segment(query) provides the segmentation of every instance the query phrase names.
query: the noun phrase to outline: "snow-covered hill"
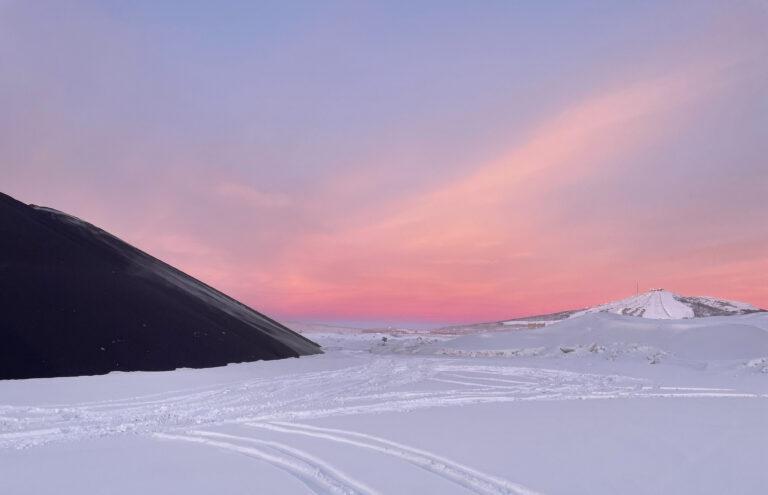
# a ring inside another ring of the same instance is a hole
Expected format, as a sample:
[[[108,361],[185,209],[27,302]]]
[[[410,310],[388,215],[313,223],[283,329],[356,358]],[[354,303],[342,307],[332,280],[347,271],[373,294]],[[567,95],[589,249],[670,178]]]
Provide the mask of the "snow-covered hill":
[[[717,299],[712,297],[692,296],[684,296],[662,289],[656,289],[635,296],[591,308],[574,314],[574,316],[587,313],[604,312],[655,319],[679,319],[712,316],[723,316],[743,314],[759,311],[759,309],[747,303]]]
[[[522,323],[547,323],[581,316],[586,314],[602,312],[653,319],[682,319],[715,316],[727,316],[754,313],[762,310],[750,304],[702,296],[684,296],[662,289],[654,289],[647,292],[624,299],[585,309],[504,321],[504,325],[518,325]]]

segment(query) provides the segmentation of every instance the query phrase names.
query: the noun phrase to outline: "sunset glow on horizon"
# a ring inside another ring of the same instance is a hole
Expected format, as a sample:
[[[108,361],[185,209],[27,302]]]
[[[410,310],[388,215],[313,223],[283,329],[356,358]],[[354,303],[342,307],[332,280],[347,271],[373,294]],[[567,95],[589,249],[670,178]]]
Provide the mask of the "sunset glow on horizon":
[[[687,295],[708,295],[768,306],[768,7],[759,1],[654,2],[621,6],[579,2],[563,7],[501,2],[371,6],[348,3],[265,4],[237,3],[214,7],[195,2],[160,8],[152,2],[86,2],[77,7],[44,2],[0,2],[0,141],[0,190],[25,202],[46,205],[77,215],[267,314],[285,320],[426,323],[478,322],[585,307],[659,286]]]

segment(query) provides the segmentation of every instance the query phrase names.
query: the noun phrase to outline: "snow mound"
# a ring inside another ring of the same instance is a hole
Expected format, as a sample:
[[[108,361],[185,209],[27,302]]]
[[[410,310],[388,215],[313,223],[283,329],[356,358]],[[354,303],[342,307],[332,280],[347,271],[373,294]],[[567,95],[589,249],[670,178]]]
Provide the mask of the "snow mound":
[[[608,313],[652,319],[669,320],[674,320],[703,317],[739,315],[759,312],[763,310],[747,303],[726,300],[702,296],[684,296],[662,289],[653,290],[624,299],[586,309],[504,321],[502,324],[518,326],[525,324],[537,324],[541,326],[591,313]]]
[[[760,368],[768,351],[768,314],[762,313],[724,317],[682,320],[633,318],[609,312],[595,311],[561,321],[538,329],[463,336],[450,341],[431,344],[424,347],[422,352],[431,354],[472,357],[528,357],[532,356],[568,358],[582,356],[600,356],[609,360],[632,359],[644,359],[650,363],[669,362],[705,363],[715,361],[739,361],[753,368]]]

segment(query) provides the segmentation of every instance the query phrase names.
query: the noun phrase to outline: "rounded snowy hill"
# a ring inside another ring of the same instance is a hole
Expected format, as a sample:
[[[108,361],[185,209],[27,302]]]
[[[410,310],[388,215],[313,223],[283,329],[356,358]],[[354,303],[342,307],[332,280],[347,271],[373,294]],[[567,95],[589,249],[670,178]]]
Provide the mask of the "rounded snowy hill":
[[[512,327],[538,327],[589,314],[600,313],[610,313],[620,315],[659,320],[676,320],[702,317],[742,315],[766,311],[747,303],[704,296],[685,296],[662,289],[653,289],[644,293],[616,301],[584,309],[570,310],[553,313],[518,318],[494,322],[445,327],[434,331],[434,333],[457,334],[508,330]]]
[[[758,308],[746,303],[699,296],[684,296],[662,289],[655,289],[645,293],[578,312],[573,315],[598,312],[605,312],[654,319],[679,319],[714,316],[725,316],[750,313],[760,311]]]
[[[592,313],[608,313],[652,319],[667,319],[672,320],[716,316],[725,316],[740,315],[764,311],[747,303],[702,296],[684,296],[662,289],[654,289],[647,292],[624,299],[600,305],[590,308],[509,320],[501,322],[506,325],[514,325],[524,323],[544,323],[563,320]]]

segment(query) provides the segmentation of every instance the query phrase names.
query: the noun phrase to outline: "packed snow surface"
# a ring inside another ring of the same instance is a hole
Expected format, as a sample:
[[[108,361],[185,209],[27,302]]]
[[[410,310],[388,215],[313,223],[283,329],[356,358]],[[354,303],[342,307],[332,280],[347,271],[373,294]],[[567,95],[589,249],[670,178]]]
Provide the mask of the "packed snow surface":
[[[315,325],[311,338],[323,345],[325,354],[287,360],[246,363],[211,369],[118,373],[100,376],[0,381],[0,494],[150,493],[411,494],[659,494],[763,493],[768,483],[766,441],[768,428],[768,314],[676,320],[646,319],[599,312],[572,318],[541,328],[463,336],[404,332],[358,332]]]
[[[652,319],[675,319],[694,318],[694,312],[692,307],[682,302],[671,292],[664,290],[655,290],[616,302],[610,303],[586,310],[585,313],[600,312],[606,312],[626,315],[631,316],[639,316]]]

